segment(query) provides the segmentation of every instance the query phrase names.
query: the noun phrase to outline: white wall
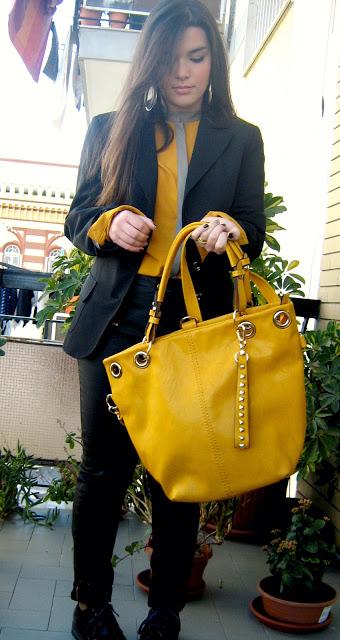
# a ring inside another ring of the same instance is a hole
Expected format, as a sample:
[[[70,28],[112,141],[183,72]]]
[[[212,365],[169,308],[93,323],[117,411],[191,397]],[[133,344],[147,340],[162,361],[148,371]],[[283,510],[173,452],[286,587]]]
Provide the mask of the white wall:
[[[332,0],[294,0],[245,77],[243,71],[244,42],[240,45],[231,66],[231,84],[233,97],[239,115],[260,126],[264,138],[266,158],[266,176],[270,190],[283,196],[288,210],[282,217],[282,223],[288,230],[277,235],[284,257],[300,259],[299,271],[307,278],[306,294],[310,297],[317,297],[323,232],[326,215],[327,193],[331,139],[334,116],[336,69],[339,58],[340,29],[339,4]],[[322,96],[325,104],[324,116],[322,116]],[[237,19],[242,23],[241,10]],[[243,8],[246,0],[240,0]]]

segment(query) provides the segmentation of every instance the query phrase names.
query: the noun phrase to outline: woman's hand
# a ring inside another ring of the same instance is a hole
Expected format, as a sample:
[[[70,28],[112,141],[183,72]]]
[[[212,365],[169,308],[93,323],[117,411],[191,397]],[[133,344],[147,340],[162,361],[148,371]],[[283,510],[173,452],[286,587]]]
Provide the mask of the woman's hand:
[[[150,234],[156,227],[151,219],[134,213],[128,210],[123,210],[113,217],[108,233],[110,240],[124,249],[134,252],[139,252],[144,250],[148,243]]]
[[[238,240],[240,236],[240,231],[236,225],[231,221],[225,218],[211,216],[202,219],[202,223],[191,235],[192,239],[201,247],[202,247],[208,252],[213,252],[217,254],[224,254],[228,240]]]

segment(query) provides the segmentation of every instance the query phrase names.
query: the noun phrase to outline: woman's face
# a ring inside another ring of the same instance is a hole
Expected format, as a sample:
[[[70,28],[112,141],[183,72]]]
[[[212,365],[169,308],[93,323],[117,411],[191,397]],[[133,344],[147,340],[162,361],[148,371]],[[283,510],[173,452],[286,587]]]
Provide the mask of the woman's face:
[[[161,87],[169,111],[192,112],[199,111],[201,107],[203,96],[209,84],[211,67],[211,55],[208,41],[205,32],[200,27],[189,27],[183,33],[175,49],[173,65],[169,72],[164,76]]]

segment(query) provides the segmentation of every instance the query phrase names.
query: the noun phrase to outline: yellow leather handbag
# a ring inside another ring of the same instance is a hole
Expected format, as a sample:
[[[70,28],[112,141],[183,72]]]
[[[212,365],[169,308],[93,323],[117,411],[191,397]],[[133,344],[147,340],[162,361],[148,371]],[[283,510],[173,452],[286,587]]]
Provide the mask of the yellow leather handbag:
[[[107,398],[108,407],[124,422],[142,462],[171,500],[193,502],[225,499],[277,481],[293,473],[303,447],[306,423],[303,353],[293,305],[287,295],[281,300],[267,282],[248,268],[249,260],[236,242],[228,242],[227,251],[235,284],[234,313],[203,321],[185,258],[185,244],[198,223],[193,223],[182,229],[171,246],[155,301],[149,313],[149,320],[143,341],[104,360],[112,392]],[[187,313],[178,331],[156,338],[162,304],[173,261],[182,243],[181,266],[182,284]],[[250,279],[268,302],[261,306],[251,306]]]

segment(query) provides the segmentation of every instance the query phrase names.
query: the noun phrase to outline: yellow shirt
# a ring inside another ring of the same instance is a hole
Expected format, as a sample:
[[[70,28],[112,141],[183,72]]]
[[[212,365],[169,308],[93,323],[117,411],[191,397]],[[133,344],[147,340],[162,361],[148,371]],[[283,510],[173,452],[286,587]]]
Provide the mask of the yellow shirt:
[[[177,151],[176,140],[175,135],[170,145],[165,149],[157,153],[158,165],[158,175],[154,221],[156,228],[153,232],[143,260],[139,270],[139,274],[154,276],[161,276],[167,254],[171,244],[176,234],[177,212]],[[198,130],[199,121],[195,121],[185,123],[185,131],[188,165],[190,162]],[[157,126],[156,131],[156,148],[158,149],[162,146],[163,138],[161,130]],[[174,129],[170,122],[171,127],[174,133]]]

